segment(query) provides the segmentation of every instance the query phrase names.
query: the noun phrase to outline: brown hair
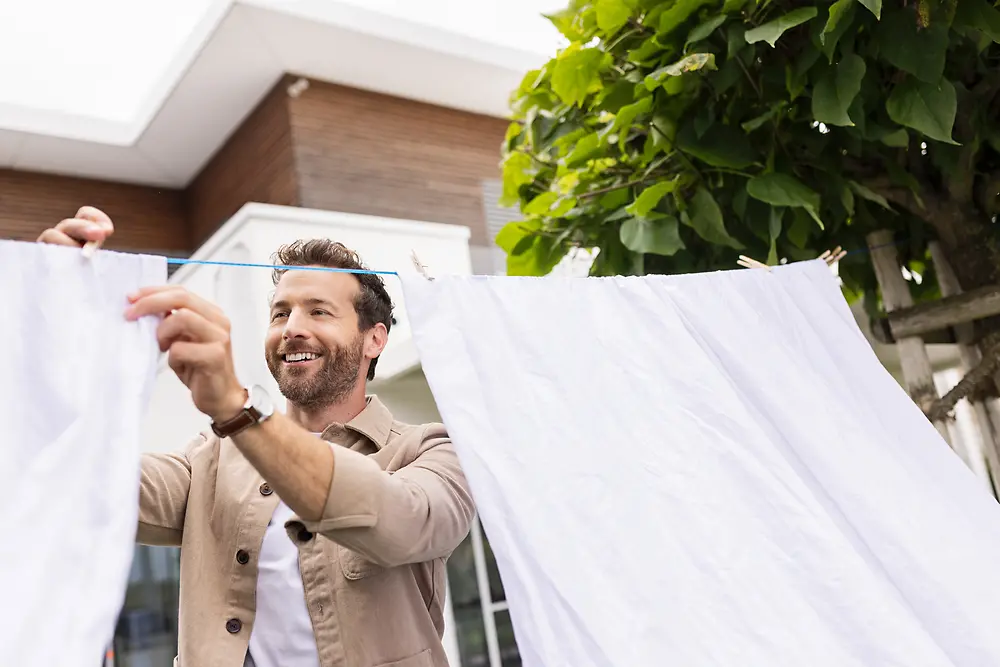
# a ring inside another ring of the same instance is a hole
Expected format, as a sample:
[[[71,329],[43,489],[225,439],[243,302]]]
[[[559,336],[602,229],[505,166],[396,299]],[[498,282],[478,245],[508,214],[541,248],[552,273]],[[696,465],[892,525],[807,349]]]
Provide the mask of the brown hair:
[[[365,271],[369,270],[362,262],[358,254],[339,242],[335,242],[328,239],[297,240],[281,247],[272,255],[272,263],[276,265],[289,266],[322,266],[332,268]],[[380,275],[368,273],[355,273],[354,276],[360,284],[360,290],[354,301],[360,331],[366,331],[381,321],[389,331],[393,320],[392,312],[393,304]],[[366,379],[373,380],[378,357],[371,360]],[[276,269],[272,273],[273,284],[277,285],[281,277],[288,269]]]

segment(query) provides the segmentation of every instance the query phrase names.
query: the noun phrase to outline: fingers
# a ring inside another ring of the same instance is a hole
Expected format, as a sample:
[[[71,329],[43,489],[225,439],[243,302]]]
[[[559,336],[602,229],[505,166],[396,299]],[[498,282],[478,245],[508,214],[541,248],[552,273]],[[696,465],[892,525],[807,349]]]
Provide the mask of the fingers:
[[[159,346],[161,351],[171,350],[174,344],[181,342],[190,342],[198,344],[216,342],[225,343],[229,337],[227,331],[217,325],[210,322],[199,314],[186,308],[182,308],[167,316],[159,326],[156,333]]]
[[[80,247],[82,243],[63,232],[54,228],[50,228],[43,231],[41,235],[38,237],[37,242],[42,243],[75,247]]]
[[[183,309],[190,310],[228,333],[230,326],[229,320],[217,306],[179,286],[174,285],[145,287],[129,295],[131,305],[126,311],[126,319],[134,320],[147,315],[164,315]]]
[[[85,206],[80,208],[74,218],[64,219],[53,228],[45,230],[38,238],[38,242],[60,245],[81,246],[89,242],[103,243],[114,231],[114,227],[110,218],[102,211],[93,207]]]
[[[221,350],[217,349],[217,344],[206,344],[184,341],[179,341],[171,344],[168,356],[168,365],[178,376],[183,382],[191,369],[211,364],[218,360]]]

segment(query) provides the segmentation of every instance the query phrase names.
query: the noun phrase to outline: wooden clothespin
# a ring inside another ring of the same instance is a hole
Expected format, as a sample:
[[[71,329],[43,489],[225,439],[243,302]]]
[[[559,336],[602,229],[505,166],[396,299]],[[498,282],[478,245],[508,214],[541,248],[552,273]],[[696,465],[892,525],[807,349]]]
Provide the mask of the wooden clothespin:
[[[428,280],[433,280],[433,277],[431,277],[426,266],[420,260],[414,250],[411,250],[411,259],[413,263],[416,270],[424,277]]]
[[[85,244],[82,249],[82,253],[85,259],[91,259],[96,252],[101,246],[101,241],[90,241]]]
[[[837,246],[835,249],[826,251],[819,256],[819,259],[824,260],[827,265],[832,265],[848,254],[843,250],[841,246]]]
[[[771,272],[773,267],[763,263],[744,255],[740,255],[737,264],[746,268],[761,268]]]

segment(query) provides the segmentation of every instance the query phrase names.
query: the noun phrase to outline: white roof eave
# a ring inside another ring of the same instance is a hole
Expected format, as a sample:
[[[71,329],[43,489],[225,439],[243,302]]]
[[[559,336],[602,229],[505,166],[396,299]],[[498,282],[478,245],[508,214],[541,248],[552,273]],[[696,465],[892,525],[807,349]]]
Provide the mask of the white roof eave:
[[[128,123],[0,104],[0,167],[167,187],[185,187],[285,72],[490,116],[506,117],[508,97],[526,71],[545,61],[544,55],[499,46],[330,0],[301,0],[279,4],[271,0],[216,0],[184,44],[136,118]]]

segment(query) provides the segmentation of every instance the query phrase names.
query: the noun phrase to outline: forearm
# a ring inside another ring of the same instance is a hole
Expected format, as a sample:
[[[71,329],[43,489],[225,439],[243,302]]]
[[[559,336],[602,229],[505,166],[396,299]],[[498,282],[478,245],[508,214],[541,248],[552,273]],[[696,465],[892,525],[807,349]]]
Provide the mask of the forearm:
[[[232,437],[235,445],[288,506],[301,518],[310,521],[319,520],[322,516],[333,477],[334,456],[330,445],[293,422],[283,414],[275,412],[270,418]]]

